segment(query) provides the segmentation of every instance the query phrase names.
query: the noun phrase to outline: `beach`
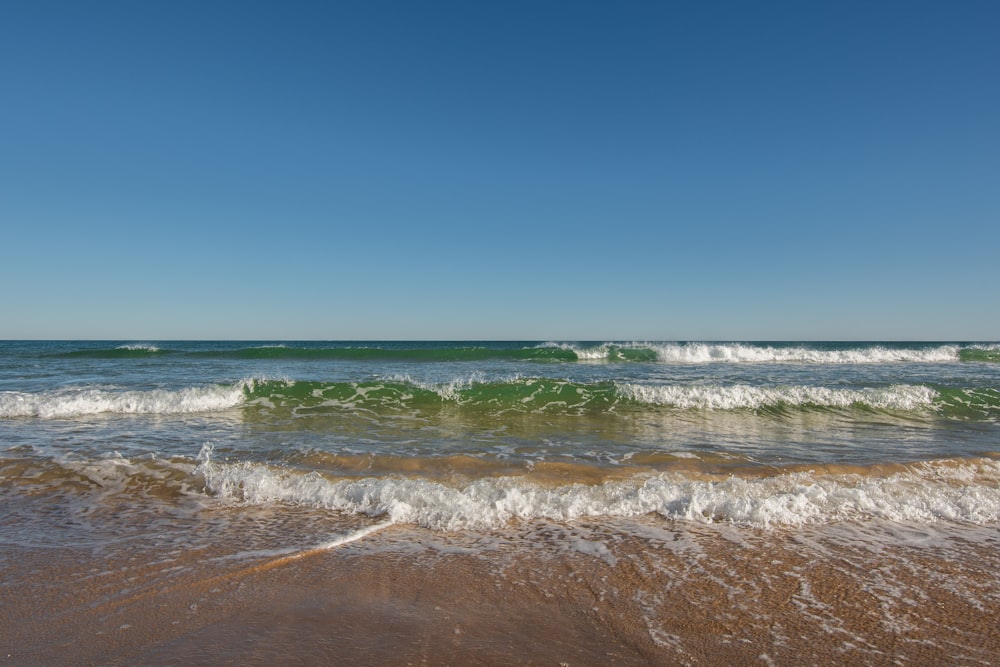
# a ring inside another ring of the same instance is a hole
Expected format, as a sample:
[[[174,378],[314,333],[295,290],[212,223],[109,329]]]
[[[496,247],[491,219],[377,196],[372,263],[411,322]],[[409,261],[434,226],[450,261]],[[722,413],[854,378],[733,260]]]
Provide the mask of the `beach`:
[[[126,665],[237,664],[466,665],[993,664],[1000,647],[995,621],[1000,613],[1000,352],[993,343],[366,343],[25,341],[0,343],[0,659],[6,664]]]
[[[6,664],[266,664],[451,665],[898,664],[993,664],[1000,646],[995,620],[1000,609],[1000,550],[995,542],[978,543],[895,526],[896,536],[876,539],[842,527],[791,534],[689,526],[646,520],[623,522],[528,522],[490,535],[438,533],[395,525],[341,546],[283,555],[249,555],[235,560],[225,539],[170,555],[110,549],[100,554],[4,548],[3,624]],[[299,517],[302,530],[312,526],[314,519]]]

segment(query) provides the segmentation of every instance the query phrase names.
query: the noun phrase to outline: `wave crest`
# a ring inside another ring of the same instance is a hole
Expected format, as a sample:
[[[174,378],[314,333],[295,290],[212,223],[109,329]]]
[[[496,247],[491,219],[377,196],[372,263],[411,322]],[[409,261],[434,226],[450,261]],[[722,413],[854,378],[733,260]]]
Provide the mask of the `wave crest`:
[[[859,406],[871,409],[910,411],[933,406],[939,393],[930,387],[919,385],[897,385],[885,388],[839,389],[816,386],[765,387],[746,385],[716,386],[651,386],[632,384],[622,384],[617,386],[623,395],[639,403],[687,409],[716,409],[723,410],[746,409],[754,410],[767,407],[790,406],[807,406],[841,408]]]
[[[70,387],[38,393],[12,392],[0,392],[0,418],[33,417],[46,419],[75,417],[103,414],[124,414],[163,415],[221,411],[237,407],[245,401],[245,388],[249,383],[241,382],[233,385],[218,385],[167,390],[162,389],[118,391],[106,388],[84,387]]]
[[[826,349],[797,345],[767,345],[743,343],[645,343],[633,342],[629,343],[605,343],[595,346],[561,343],[546,343],[545,346],[572,352],[578,360],[595,361],[653,361],[678,364],[735,363],[875,364],[886,363],[942,363],[958,361],[973,348],[963,349],[956,345],[905,348],[880,345],[862,346],[848,346],[841,349]]]
[[[329,479],[315,472],[306,474],[256,463],[219,464],[211,461],[211,447],[203,448],[196,473],[204,476],[206,489],[212,494],[232,501],[256,504],[286,502],[371,516],[443,531],[497,528],[512,520],[550,519],[563,521],[589,517],[632,517],[654,513],[669,519],[708,523],[729,523],[755,527],[788,526],[874,518],[910,522],[959,521],[984,524],[1000,521],[1000,462],[990,459],[976,459],[957,464],[951,461],[928,462],[888,476],[848,474],[832,475],[793,473],[757,478],[730,477],[719,481],[692,479],[671,473],[644,475],[592,485],[577,483],[549,488],[520,477],[482,478],[460,488],[418,478]]]

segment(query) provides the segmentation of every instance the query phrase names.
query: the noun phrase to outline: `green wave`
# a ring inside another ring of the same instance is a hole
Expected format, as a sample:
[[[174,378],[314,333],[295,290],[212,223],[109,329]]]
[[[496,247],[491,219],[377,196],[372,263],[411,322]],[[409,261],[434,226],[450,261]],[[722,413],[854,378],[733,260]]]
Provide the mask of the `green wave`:
[[[946,416],[954,418],[971,420],[992,419],[1000,418],[1000,390],[993,388],[969,389],[938,388],[938,397],[937,402],[941,413]]]
[[[281,408],[304,409],[326,408],[377,411],[422,411],[439,409],[448,406],[499,413],[508,411],[529,412],[561,412],[572,413],[609,411],[624,400],[613,383],[586,384],[547,379],[533,379],[490,383],[466,383],[427,387],[406,381],[338,382],[334,383],[269,381],[253,383],[245,389],[248,400]]]
[[[364,382],[258,381],[247,384],[244,390],[249,404],[260,409],[279,409],[301,412],[332,410],[365,411],[374,413],[425,412],[451,408],[496,414],[514,412],[576,415],[659,410],[742,411],[762,414],[780,414],[798,410],[848,410],[877,411],[898,414],[936,415],[953,419],[988,420],[1000,418],[1000,391],[994,388],[960,389],[918,385],[905,385],[852,389],[811,386],[691,385],[641,385],[606,382],[583,383],[547,378],[522,378],[495,382],[458,382],[445,385],[425,386],[406,380],[373,380]]]
[[[959,359],[964,362],[977,362],[1000,363],[1000,347],[992,347],[988,348],[978,347],[971,347],[969,348],[964,348],[959,351]]]

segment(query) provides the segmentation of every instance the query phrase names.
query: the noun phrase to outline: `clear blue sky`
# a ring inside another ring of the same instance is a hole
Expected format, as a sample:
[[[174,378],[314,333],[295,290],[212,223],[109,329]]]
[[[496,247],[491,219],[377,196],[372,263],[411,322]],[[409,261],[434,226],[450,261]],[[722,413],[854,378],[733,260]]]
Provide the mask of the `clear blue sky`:
[[[999,339],[1000,329],[1000,3],[994,1],[928,2],[47,2],[0,3],[0,338],[232,338],[259,339],[403,338],[638,339]]]

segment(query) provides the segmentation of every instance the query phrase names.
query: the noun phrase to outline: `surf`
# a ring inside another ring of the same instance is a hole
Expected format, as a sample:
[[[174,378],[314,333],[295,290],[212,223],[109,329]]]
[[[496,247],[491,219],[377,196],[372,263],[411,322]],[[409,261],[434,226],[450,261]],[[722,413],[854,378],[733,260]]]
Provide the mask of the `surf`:
[[[246,399],[245,389],[247,382],[239,382],[229,385],[192,386],[179,389],[122,390],[101,386],[72,386],[39,392],[0,391],[0,418],[20,418],[65,419],[95,415],[177,415],[228,410],[242,405]]]
[[[1000,391],[996,388],[955,388],[929,384],[850,388],[815,385],[679,384],[604,381],[582,382],[543,377],[515,377],[494,380],[458,379],[439,383],[417,382],[403,375],[394,378],[337,382],[251,378],[228,384],[193,386],[176,389],[125,390],[106,386],[72,386],[40,392],[0,391],[0,418],[68,419],[93,415],[180,415],[241,409],[264,415],[269,412],[302,413],[432,414],[447,409],[498,416],[508,413],[582,415],[634,413],[649,410],[772,412],[786,410],[857,410],[919,415],[933,414],[951,418],[992,420],[1000,416]]]
[[[357,514],[401,524],[411,524],[442,531],[495,529],[515,520],[545,519],[563,521],[600,517],[634,517],[654,514],[666,519],[702,523],[725,523],[760,528],[880,519],[898,522],[932,523],[940,521],[992,524],[1000,520],[1000,462],[992,458],[929,461],[902,466],[890,474],[875,466],[866,473],[796,471],[754,476],[701,477],[669,472],[648,473],[591,484],[573,483],[545,486],[523,476],[485,477],[457,486],[418,477],[386,477],[358,479],[339,479],[314,472],[305,473],[264,463],[215,463],[210,444],[201,450],[195,474],[202,476],[206,493],[231,502],[251,504],[290,503]]]

